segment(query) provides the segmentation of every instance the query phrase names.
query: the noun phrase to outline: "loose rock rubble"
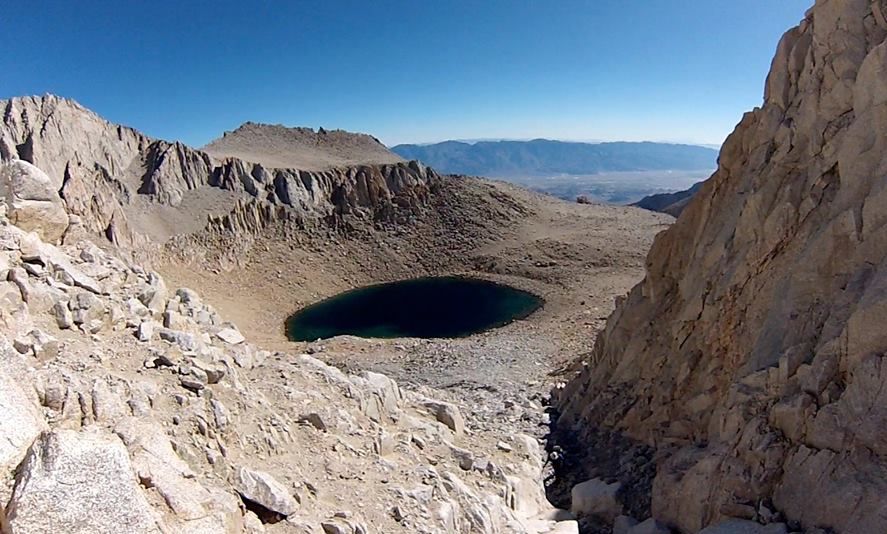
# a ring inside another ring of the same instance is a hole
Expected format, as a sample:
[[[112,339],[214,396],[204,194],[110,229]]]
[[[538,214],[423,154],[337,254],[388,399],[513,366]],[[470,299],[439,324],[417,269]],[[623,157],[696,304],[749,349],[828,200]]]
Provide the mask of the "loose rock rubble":
[[[411,391],[379,373],[347,374],[310,355],[264,351],[246,342],[234,325],[227,323],[191,289],[168,289],[159,275],[123,261],[85,240],[60,247],[44,242],[37,231],[27,233],[0,217],[0,251],[7,276],[0,284],[2,332],[0,339],[0,476],[0,495],[10,532],[430,532],[579,532],[569,512],[555,510],[543,497],[541,448],[534,437],[470,429],[457,403],[433,398],[434,390]]]

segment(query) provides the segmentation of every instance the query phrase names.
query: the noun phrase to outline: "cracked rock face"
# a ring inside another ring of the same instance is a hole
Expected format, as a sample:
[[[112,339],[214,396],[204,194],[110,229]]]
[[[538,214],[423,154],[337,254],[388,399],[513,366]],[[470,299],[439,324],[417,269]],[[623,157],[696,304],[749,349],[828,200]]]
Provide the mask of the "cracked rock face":
[[[146,500],[138,487],[126,449],[118,439],[95,432],[80,432],[65,430],[44,433],[32,446],[19,475],[13,496],[7,508],[7,517],[13,533],[40,533],[61,531],[76,533],[115,533],[123,531],[137,533],[161,533]]]
[[[27,449],[40,432],[46,428],[41,414],[35,404],[15,382],[0,370],[0,411],[3,415],[0,421],[0,467],[6,468],[16,465],[24,456]]]
[[[0,189],[4,194],[7,207],[7,214],[11,222],[24,230],[37,232],[43,240],[57,243],[69,226],[69,218],[62,201],[51,179],[44,172],[28,162],[20,160],[14,160],[0,166]]]
[[[162,242],[175,235],[203,230],[209,217],[213,229],[254,232],[278,221],[319,221],[319,225],[340,223],[344,217],[354,216],[373,221],[404,221],[424,209],[433,188],[442,179],[433,171],[416,162],[404,162],[371,137],[334,131],[323,135],[331,138],[358,139],[374,148],[361,159],[341,161],[349,167],[293,167],[299,161],[281,160],[275,166],[239,159],[226,150],[212,154],[177,143],[152,139],[131,128],[112,124],[71,100],[51,95],[39,97],[20,97],[0,101],[0,161],[20,160],[12,165],[42,169],[54,202],[24,196],[15,207],[24,221],[35,219],[37,212],[52,223],[52,232],[44,225],[32,229],[45,230],[44,239],[55,242],[68,222],[63,207],[89,232],[105,234],[113,243],[132,249],[149,241]],[[9,213],[14,222],[17,211]]]
[[[561,395],[562,422],[588,429],[602,425],[659,448],[666,459],[659,463],[653,494],[653,514],[684,531],[694,531],[736,512],[754,515],[758,503],[771,501],[777,512],[807,528],[830,528],[840,532],[887,532],[883,498],[887,469],[884,355],[887,344],[887,170],[887,34],[883,3],[869,0],[819,0],[799,26],[787,32],[779,44],[767,82],[764,106],[746,114],[722,149],[719,167],[671,228],[659,235],[647,259],[647,276],[613,313],[585,368]]]

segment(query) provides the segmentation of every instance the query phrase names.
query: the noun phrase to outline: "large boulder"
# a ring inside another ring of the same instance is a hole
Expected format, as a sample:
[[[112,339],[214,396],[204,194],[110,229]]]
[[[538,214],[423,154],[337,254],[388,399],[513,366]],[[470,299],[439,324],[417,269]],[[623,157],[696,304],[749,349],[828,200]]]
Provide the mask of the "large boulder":
[[[187,463],[179,457],[162,428],[157,424],[127,416],[113,429],[128,447],[134,468],[141,482],[156,491],[165,502],[174,517],[169,518],[167,523],[184,525],[187,532],[240,532],[240,516],[237,497],[226,492],[212,491],[203,486]]]
[[[284,486],[268,473],[241,467],[235,475],[235,487],[242,497],[259,505],[273,512],[286,516],[293,514],[298,508],[298,502]]]
[[[623,508],[618,498],[618,493],[622,486],[618,481],[610,484],[597,478],[578,484],[571,489],[571,513],[578,515],[584,515],[600,517],[609,520],[613,520],[622,513]]]
[[[8,217],[11,222],[24,230],[37,232],[44,241],[56,243],[68,228],[69,220],[64,204],[50,178],[41,170],[28,162],[20,160],[14,160],[0,165],[0,187],[6,200]]]
[[[125,447],[118,438],[95,429],[85,431],[61,430],[43,433],[32,446],[24,462],[18,471],[12,498],[7,508],[7,518],[12,534],[41,534],[51,532],[64,532],[68,534],[160,533],[160,529],[150,507],[137,482]]]
[[[464,434],[465,426],[464,420],[458,408],[453,404],[446,402],[429,399],[423,403],[424,407],[430,411],[438,421],[450,429],[456,436],[460,436]]]
[[[35,404],[16,383],[0,371],[0,438],[0,469],[8,469],[13,467],[21,461],[34,439],[47,427],[42,415]]]

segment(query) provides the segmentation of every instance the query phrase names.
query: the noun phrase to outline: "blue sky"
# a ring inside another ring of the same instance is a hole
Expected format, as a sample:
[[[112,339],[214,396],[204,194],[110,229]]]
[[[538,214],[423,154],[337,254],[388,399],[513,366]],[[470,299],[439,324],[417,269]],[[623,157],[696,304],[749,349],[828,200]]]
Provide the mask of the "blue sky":
[[[0,98],[49,92],[76,99],[112,121],[132,126],[150,135],[199,146],[248,120],[314,127],[341,128],[372,133],[388,144],[435,141],[453,138],[548,138],[582,140],[659,140],[719,144],[747,110],[761,103],[765,76],[780,35],[799,21],[813,0],[450,0],[314,0],[242,1],[30,0],[6,2],[0,13]]]

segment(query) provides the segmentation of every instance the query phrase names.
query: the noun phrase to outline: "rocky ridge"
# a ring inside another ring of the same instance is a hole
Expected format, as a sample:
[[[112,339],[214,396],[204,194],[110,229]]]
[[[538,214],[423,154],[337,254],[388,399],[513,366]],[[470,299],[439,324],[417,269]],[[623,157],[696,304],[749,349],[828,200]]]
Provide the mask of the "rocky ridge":
[[[648,196],[631,205],[658,212],[666,213],[675,217],[679,217],[696,192],[701,188],[703,182],[698,182],[688,189],[671,193],[661,193]]]
[[[43,241],[37,231],[27,232],[10,224],[4,214],[0,219],[0,318],[4,326],[0,341],[0,434],[0,525],[8,532],[234,532],[576,532],[576,523],[546,502],[540,485],[542,458],[537,440],[504,427],[479,426],[463,416],[459,407],[432,389],[408,390],[379,373],[347,374],[308,355],[266,351],[250,344],[191,289],[168,289],[162,278],[82,240],[59,247]]]
[[[208,143],[202,150],[217,158],[232,157],[277,168],[296,168],[304,170],[327,170],[331,168],[371,164],[393,164],[405,161],[401,157],[387,149],[378,139],[369,135],[338,130],[314,129],[247,122],[233,131],[225,132],[222,137]]]
[[[883,127],[887,105],[887,4],[869,0],[818,0],[800,24],[782,37],[767,82],[763,107],[747,113],[722,148],[718,170],[694,197],[675,224],[657,238],[647,260],[647,275],[619,305],[576,378],[560,392],[560,428],[580,434],[579,445],[590,452],[601,443],[601,432],[615,433],[640,446],[653,447],[657,459],[650,512],[654,518],[683,532],[695,532],[726,517],[741,517],[781,529],[779,522],[810,532],[870,533],[887,531],[887,469],[885,391],[887,335],[879,325],[887,315],[887,130]],[[635,480],[623,469],[623,483]]]
[[[211,218],[231,217],[247,224],[266,224],[264,217],[287,211],[289,218],[298,219],[303,226],[336,224],[345,215],[383,223],[396,217],[405,218],[421,212],[430,192],[441,179],[435,172],[417,163],[365,164],[319,170],[275,168],[230,157],[217,158],[179,143],[152,139],[128,127],[114,125],[71,100],[49,95],[41,97],[20,97],[0,102],[4,111],[0,131],[0,160],[20,159],[36,165],[48,175],[55,190],[63,197],[68,212],[75,217],[74,224],[89,232],[103,234],[116,244],[131,249],[164,242],[174,235],[200,232]],[[258,215],[258,222],[242,215],[247,211]]]

